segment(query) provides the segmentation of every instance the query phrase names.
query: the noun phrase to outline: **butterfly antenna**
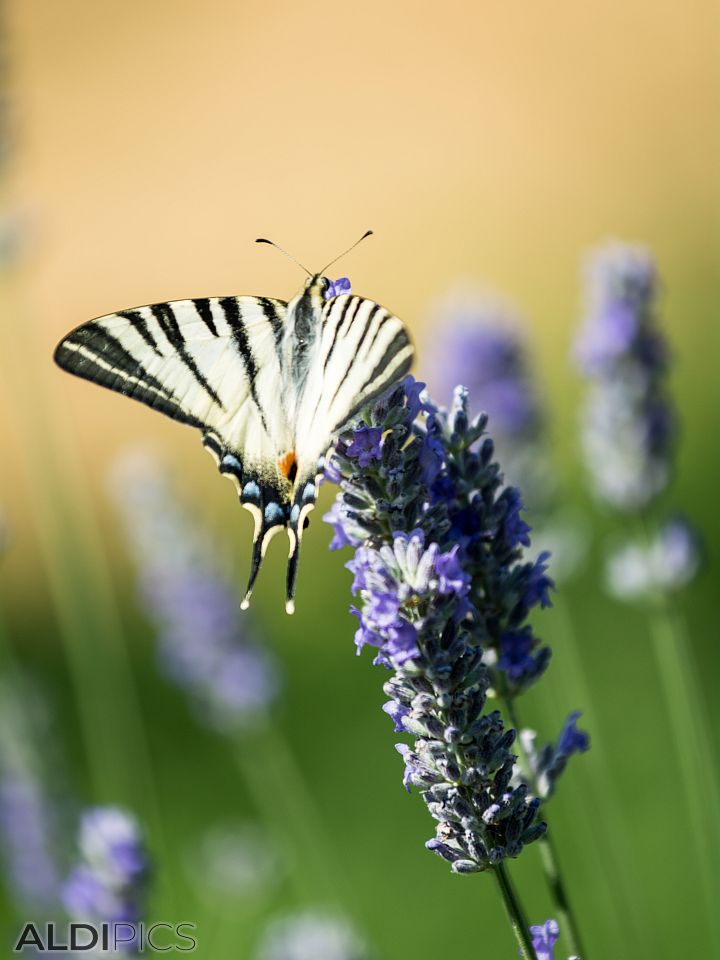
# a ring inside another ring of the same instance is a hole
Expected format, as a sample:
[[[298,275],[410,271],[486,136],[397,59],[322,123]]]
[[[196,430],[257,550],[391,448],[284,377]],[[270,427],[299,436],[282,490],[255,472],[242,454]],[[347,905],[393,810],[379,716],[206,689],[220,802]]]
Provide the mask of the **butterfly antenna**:
[[[336,257],[321,270],[319,274],[324,274],[326,270],[357,247],[362,241],[373,234],[373,230],[367,230],[361,237],[346,250]]]
[[[313,276],[310,271],[284,249],[274,242],[268,239],[263,238],[259,238],[254,242],[271,245],[277,249],[298,266],[311,277]]]

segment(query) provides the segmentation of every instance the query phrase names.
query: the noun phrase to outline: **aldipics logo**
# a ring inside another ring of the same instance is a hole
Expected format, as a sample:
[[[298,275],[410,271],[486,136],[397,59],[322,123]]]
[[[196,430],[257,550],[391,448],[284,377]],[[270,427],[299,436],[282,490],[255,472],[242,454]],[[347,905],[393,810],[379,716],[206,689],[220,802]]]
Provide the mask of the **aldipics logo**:
[[[121,922],[95,924],[74,922],[64,925],[49,923],[42,925],[26,922],[13,948],[14,953],[65,953],[81,953],[85,951],[128,952],[141,953],[146,951],[163,953],[174,952],[191,952],[196,949],[197,941],[195,937],[196,924],[188,922],[175,923],[159,922],[150,924]]]

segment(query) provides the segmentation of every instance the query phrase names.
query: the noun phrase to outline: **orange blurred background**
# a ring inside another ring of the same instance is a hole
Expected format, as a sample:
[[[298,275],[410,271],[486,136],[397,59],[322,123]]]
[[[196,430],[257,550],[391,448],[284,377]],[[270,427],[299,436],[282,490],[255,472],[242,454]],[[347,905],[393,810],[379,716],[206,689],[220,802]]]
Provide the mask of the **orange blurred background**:
[[[198,471],[198,483],[211,501],[222,495],[195,437],[116,397],[63,375],[50,364],[52,346],[70,328],[99,314],[141,303],[188,296],[257,292],[289,299],[304,277],[291,262],[251,241],[260,234],[274,239],[316,269],[371,226],[377,233],[339,266],[360,293],[381,301],[420,331],[429,301],[457,277],[473,276],[511,298],[533,325],[560,438],[574,434],[574,380],[566,355],[578,308],[578,267],[586,247],[611,236],[642,240],[656,252],[667,287],[665,321],[680,357],[677,390],[704,399],[717,346],[717,162],[720,151],[720,9],[714,2],[559,3],[541,5],[366,3],[360,11],[346,5],[170,2],[102,4],[79,0],[25,0],[8,4],[10,158],[5,189],[8,207],[26,219],[29,251],[13,287],[2,339],[0,428],[6,444],[3,496],[21,536],[7,575],[20,586],[35,565],[30,517],[43,486],[54,483],[51,446],[65,452],[70,485],[97,484],[113,451],[134,440],[159,442],[182,470]],[[420,336],[419,377],[432,331]],[[31,448],[41,449],[44,467],[33,461]]]

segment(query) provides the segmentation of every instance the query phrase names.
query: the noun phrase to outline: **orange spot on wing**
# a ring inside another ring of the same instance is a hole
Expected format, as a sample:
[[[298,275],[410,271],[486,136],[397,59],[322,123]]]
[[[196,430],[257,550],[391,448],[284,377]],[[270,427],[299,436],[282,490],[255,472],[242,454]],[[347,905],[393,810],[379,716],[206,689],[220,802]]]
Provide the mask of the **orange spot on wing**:
[[[291,450],[278,459],[278,469],[281,474],[292,483],[294,482],[297,471],[297,463],[294,450]]]

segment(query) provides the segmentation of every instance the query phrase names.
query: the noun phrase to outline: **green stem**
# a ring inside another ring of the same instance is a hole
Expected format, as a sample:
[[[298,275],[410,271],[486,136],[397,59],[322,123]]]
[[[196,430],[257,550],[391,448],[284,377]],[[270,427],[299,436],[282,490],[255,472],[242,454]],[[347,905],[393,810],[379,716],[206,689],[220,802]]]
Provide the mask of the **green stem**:
[[[500,861],[492,870],[496,878],[506,912],[516,938],[523,960],[536,960],[536,955],[533,946],[528,923],[519,900],[511,882],[507,868],[504,863]]]
[[[562,875],[558,856],[551,837],[550,823],[548,823],[547,833],[537,841],[539,846],[545,879],[557,911],[561,928],[566,935],[573,954],[584,958],[586,955],[583,947],[578,924],[572,907]],[[516,744],[518,748],[520,764],[533,792],[538,796],[538,789],[528,756],[523,747],[520,735],[521,727],[513,698],[505,695],[504,704],[510,722],[517,732]],[[543,809],[543,819],[547,822],[547,817]]]
[[[282,735],[269,722],[249,736],[239,736],[236,743],[236,758],[258,813],[265,819],[283,855],[299,902],[306,900],[310,891],[311,897],[320,898],[332,904],[342,900],[346,912],[350,912],[350,898],[345,890],[312,796],[294,757]]]
[[[578,822],[578,827],[594,850],[590,855],[603,873],[596,891],[596,910],[601,910],[616,931],[616,936],[630,952],[642,953],[644,938],[636,910],[628,910],[628,904],[637,903],[641,896],[642,885],[632,878],[626,852],[633,849],[634,838],[629,826],[625,808],[616,788],[615,780],[608,775],[611,765],[602,736],[593,736],[591,762],[578,771],[587,781],[583,804],[584,824]],[[553,678],[560,688],[563,702],[569,702],[571,696],[581,707],[591,730],[599,733],[600,713],[595,704],[577,641],[569,598],[566,594],[562,603],[554,604],[552,612],[553,649],[558,651],[557,663],[553,657]],[[557,691],[544,690],[545,698],[557,696]],[[603,897],[604,903],[600,904],[598,897]]]
[[[716,749],[709,732],[710,724],[690,642],[683,618],[665,592],[656,591],[649,619],[649,627],[675,749],[699,873],[702,879],[702,893],[716,957],[720,957],[720,914],[716,908],[720,898],[720,789],[714,760]],[[641,532],[646,545],[651,544],[647,517],[640,516]]]
[[[649,620],[654,652],[667,705],[666,713],[670,723],[696,854],[698,868],[702,879],[703,896],[715,944],[720,943],[720,925],[717,904],[720,900],[720,878],[717,871],[720,858],[720,790],[713,760],[715,752],[703,719],[702,695],[684,625],[677,612],[672,610],[664,597],[660,599]]]

